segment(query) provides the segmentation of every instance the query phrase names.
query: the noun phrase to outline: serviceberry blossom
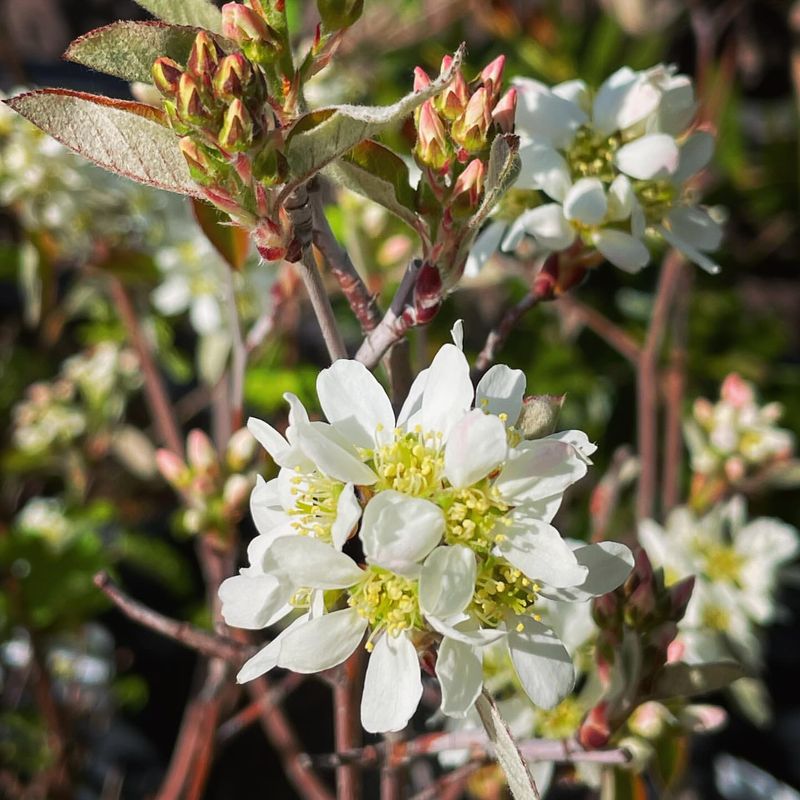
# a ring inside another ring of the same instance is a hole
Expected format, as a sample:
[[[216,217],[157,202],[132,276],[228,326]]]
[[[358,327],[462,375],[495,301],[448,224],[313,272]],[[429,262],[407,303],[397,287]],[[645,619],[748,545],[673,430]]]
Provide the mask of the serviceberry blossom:
[[[694,404],[692,417],[685,425],[686,440],[690,451],[692,468],[698,474],[709,477],[724,476],[727,481],[735,484],[760,469],[788,459],[794,451],[794,436],[791,431],[778,427],[777,423],[784,410],[779,403],[772,402],[762,406],[758,404],[753,385],[732,372],[722,382],[719,402],[713,403],[705,398],[698,398]]]
[[[720,268],[705,254],[718,248],[723,231],[705,208],[699,206],[685,184],[711,159],[715,140],[707,131],[688,131],[696,106],[691,78],[676,74],[673,67],[660,65],[638,73],[626,66],[614,73],[594,92],[581,80],[571,80],[550,88],[535,80],[517,77],[513,82],[517,92],[516,132],[521,138],[520,156],[522,168],[513,193],[513,217],[502,209],[483,233],[472,252],[469,268],[473,273],[494,250],[513,251],[526,235],[533,237],[541,250],[551,252],[566,250],[578,242],[601,253],[608,261],[625,270],[634,273],[646,265],[651,257],[644,236],[662,238],[699,266],[715,274]],[[539,202],[528,194],[534,189],[547,197]]]
[[[684,661],[713,661],[732,657],[751,665],[758,665],[760,649],[758,634],[759,627],[773,622],[779,614],[776,598],[781,568],[800,553],[800,542],[797,529],[777,519],[760,517],[748,523],[745,501],[740,495],[718,506],[700,518],[684,507],[676,509],[669,515],[664,528],[651,520],[644,520],[639,526],[639,540],[655,566],[663,567],[668,584],[692,573],[696,576],[695,586],[683,620],[679,624],[680,637],[675,643]]]
[[[379,381],[359,362],[342,359],[320,373],[316,390],[327,421],[311,421],[297,397],[286,395],[291,411],[285,437],[263,421],[250,420],[249,427],[280,468],[277,479],[257,484],[250,504],[259,533],[248,550],[249,566],[220,586],[224,618],[233,626],[263,629],[298,609],[305,611],[242,668],[237,679],[247,681],[277,666],[307,674],[340,665],[364,640],[369,656],[361,709],[362,725],[371,732],[404,728],[417,707],[422,691],[418,654],[435,655],[445,714],[462,718],[472,706],[482,686],[482,651],[490,643],[504,641],[526,693],[540,706],[553,707],[571,690],[575,676],[570,655],[554,632],[542,623],[536,606],[539,596],[580,602],[613,589],[625,579],[633,562],[628,549],[614,542],[571,548],[550,524],[566,488],[584,476],[594,447],[582,432],[572,430],[530,441],[516,424],[523,410],[524,373],[497,364],[473,390],[458,324],[453,334],[457,344],[444,344],[429,367],[417,377],[397,417]]]

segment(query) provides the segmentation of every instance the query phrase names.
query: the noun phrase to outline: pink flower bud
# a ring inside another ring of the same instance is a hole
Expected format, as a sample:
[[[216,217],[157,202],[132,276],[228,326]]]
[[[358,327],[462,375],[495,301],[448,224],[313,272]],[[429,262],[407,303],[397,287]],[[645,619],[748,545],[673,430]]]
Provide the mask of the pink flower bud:
[[[445,118],[452,121],[457,119],[464,113],[469,101],[469,90],[465,80],[460,70],[455,75],[451,83],[447,86],[438,99],[438,109]]]
[[[453,124],[451,133],[454,140],[468,151],[474,152],[484,149],[487,145],[487,135],[491,122],[491,117],[489,96],[485,87],[480,87],[471,97],[464,112]]]
[[[413,90],[417,92],[429,86],[431,82],[430,78],[426,72],[420,67],[418,66],[414,68],[414,77]]]
[[[151,72],[155,86],[165,97],[174,97],[178,90],[180,78],[183,72],[181,68],[176,62],[169,58],[161,57],[154,62]]]
[[[200,31],[197,35],[192,46],[187,62],[187,71],[199,80],[209,85],[216,67],[224,54],[211,35],[206,31]]]
[[[724,469],[727,479],[732,483],[737,483],[743,479],[746,473],[746,464],[743,458],[739,456],[733,456],[724,461]]]
[[[203,123],[209,117],[209,112],[202,100],[198,86],[194,78],[187,73],[183,73],[179,80],[177,98],[177,115],[184,123]]]
[[[230,104],[225,113],[222,126],[217,139],[224,150],[236,152],[248,149],[253,141],[253,122],[249,113],[241,100],[237,98]]]
[[[517,89],[512,87],[502,96],[495,106],[492,112],[492,120],[501,133],[511,133],[514,131],[517,99]]]
[[[483,161],[479,159],[473,159],[459,176],[454,185],[451,201],[460,201],[458,205],[462,204],[471,209],[475,208],[483,191],[483,185],[485,178],[485,166]]]
[[[736,373],[730,373],[724,380],[721,389],[721,398],[736,408],[741,408],[754,402],[754,396],[752,385],[748,382],[744,380]]]
[[[214,76],[213,82],[214,92],[217,98],[229,102],[235,98],[241,96],[244,88],[252,78],[252,69],[246,57],[241,53],[236,53],[226,56],[221,60]]]
[[[252,487],[252,483],[250,479],[244,475],[231,475],[224,484],[223,491],[223,502],[225,515],[229,517],[238,517],[246,503],[249,497]]]
[[[243,46],[253,43],[263,45],[272,50],[276,49],[279,43],[277,34],[256,11],[244,5],[237,3],[227,3],[222,8],[222,29],[223,35]],[[247,50],[248,56],[251,51]]]
[[[499,93],[499,89],[502,83],[502,77],[506,59],[505,55],[500,55],[487,65],[481,72],[481,79],[490,96],[494,97]]]
[[[699,398],[695,400],[693,408],[693,414],[696,420],[702,425],[708,424],[713,420],[714,410],[714,406],[707,398]]]
[[[420,110],[418,120],[418,137],[415,152],[420,163],[431,168],[436,171],[446,171],[450,160],[448,143],[444,126],[431,101],[424,102]]]
[[[187,438],[187,455],[189,465],[195,470],[202,472],[209,472],[217,467],[217,456],[215,448],[207,435],[201,429],[193,429],[189,434]]]
[[[250,463],[256,451],[257,441],[247,428],[241,428],[232,434],[226,450],[226,460],[228,468],[232,471],[237,472],[244,470]]]
[[[164,449],[158,449],[156,453],[156,464],[160,474],[169,484],[175,488],[179,488],[185,485],[188,475],[188,469],[186,465],[180,457],[171,451]]]
[[[608,706],[605,701],[592,708],[580,728],[578,734],[578,740],[583,747],[588,750],[601,749],[607,745],[611,735],[608,717]]]

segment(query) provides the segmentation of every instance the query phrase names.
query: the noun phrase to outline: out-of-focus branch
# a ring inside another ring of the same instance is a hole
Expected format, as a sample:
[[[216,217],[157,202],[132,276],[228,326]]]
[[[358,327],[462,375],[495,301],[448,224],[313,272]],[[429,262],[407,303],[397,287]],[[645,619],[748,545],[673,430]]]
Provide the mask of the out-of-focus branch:
[[[234,431],[242,426],[244,382],[248,352],[245,344],[239,312],[237,308],[233,270],[226,267],[226,298],[231,336],[230,387],[230,424]]]
[[[640,462],[640,474],[637,501],[637,517],[641,519],[652,516],[654,512],[658,471],[658,359],[669,319],[670,312],[685,264],[684,259],[678,251],[670,250],[664,260],[659,278],[655,301],[645,342],[639,357],[637,374],[638,446]]]
[[[566,317],[569,322],[577,321],[591,330],[631,363],[637,365],[640,355],[640,348],[637,342],[625,331],[599,311],[585,304],[569,293],[558,298],[557,309]]]
[[[118,278],[109,275],[108,284],[112,300],[116,307],[127,333],[131,345],[134,349],[139,360],[144,380],[144,389],[151,415],[164,445],[178,455],[183,457],[183,444],[180,430],[174,415],[172,406],[160,373],[151,352],[149,344],[142,330],[132,301],[126,288]]]
[[[161,614],[133,599],[117,587],[106,572],[98,572],[94,578],[94,583],[114,604],[128,618],[205,655],[219,658],[238,666],[255,653],[255,649],[227,637],[201,630],[186,622],[172,619]]]
[[[364,648],[358,647],[345,663],[335,670],[331,683],[334,697],[334,738],[337,752],[349,751],[358,747],[361,742],[361,727],[357,712],[359,696],[361,692]],[[339,765],[336,776],[337,786],[337,800],[359,800],[361,793],[359,770],[355,763]]]
[[[530,290],[522,299],[505,311],[500,321],[490,332],[482,349],[476,359],[474,365],[474,372],[478,375],[482,375],[493,363],[499,350],[500,350],[519,321],[525,314],[540,302],[541,298]]]
[[[623,486],[623,477],[634,458],[631,448],[627,446],[621,446],[615,451],[609,468],[593,491],[590,500],[590,510],[592,529],[592,542],[604,541],[608,533],[614,512],[618,505],[620,493]]]
[[[484,757],[469,762],[442,776],[430,786],[414,795],[410,800],[455,800],[460,797],[469,778],[486,764],[488,759]]]

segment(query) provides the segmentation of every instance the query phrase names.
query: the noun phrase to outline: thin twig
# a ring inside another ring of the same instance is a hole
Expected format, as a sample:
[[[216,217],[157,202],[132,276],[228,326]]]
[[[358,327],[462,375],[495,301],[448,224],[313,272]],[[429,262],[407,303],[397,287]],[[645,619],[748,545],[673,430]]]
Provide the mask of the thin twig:
[[[334,707],[334,737],[337,752],[353,750],[361,744],[361,725],[357,714],[358,700],[361,692],[363,665],[363,647],[357,647],[353,654],[336,671],[333,683]],[[336,770],[337,800],[359,800],[361,794],[360,775],[356,764],[342,764]]]
[[[645,342],[639,358],[637,374],[638,447],[640,462],[640,474],[637,501],[637,515],[639,519],[651,517],[654,511],[658,473],[658,385],[657,365],[661,347],[669,319],[670,311],[679,282],[681,273],[685,266],[683,258],[677,250],[670,250],[664,260],[659,278],[655,301]]]
[[[148,342],[142,330],[131,299],[126,288],[118,278],[111,276],[108,281],[110,293],[128,335],[130,342],[138,357],[144,380],[145,394],[152,417],[164,445],[178,455],[183,456],[183,444],[180,430],[174,415],[172,406],[160,373],[156,365]]]
[[[605,539],[609,531],[614,512],[617,507],[621,490],[623,488],[622,479],[624,472],[634,458],[631,448],[627,445],[616,448],[610,466],[592,493],[590,503],[590,510],[592,530],[592,542],[599,542]]]
[[[410,800],[445,800],[445,798],[455,798],[459,797],[469,779],[473,775],[487,763],[487,758],[480,758],[469,762],[442,776],[435,783],[414,795]]]
[[[402,764],[398,764],[391,756],[382,763],[380,774],[380,794],[381,800],[402,800],[404,795],[405,779],[405,771]],[[402,743],[402,734],[390,733],[385,736],[386,745],[390,753]]]
[[[507,309],[499,323],[489,333],[485,343],[474,364],[474,372],[478,375],[482,375],[494,361],[498,352],[502,347],[518,322],[525,314],[540,302],[540,298],[531,291],[526,294],[518,303]]]
[[[331,361],[347,357],[346,347],[336,322],[334,313],[314,258],[312,245],[313,229],[312,213],[306,187],[302,186],[293,192],[287,200],[285,207],[293,222],[295,235],[301,246],[301,259],[294,265],[302,279],[326,344]]]
[[[625,331],[599,311],[587,305],[569,293],[558,298],[557,309],[566,317],[569,322],[576,320],[591,330],[630,362],[637,365],[640,355],[640,348],[636,341]]]
[[[172,619],[161,614],[131,598],[116,586],[106,572],[98,572],[94,578],[94,583],[128,618],[205,655],[219,658],[236,665],[240,665],[255,652],[255,648],[240,643],[227,637],[201,630],[186,622]]]

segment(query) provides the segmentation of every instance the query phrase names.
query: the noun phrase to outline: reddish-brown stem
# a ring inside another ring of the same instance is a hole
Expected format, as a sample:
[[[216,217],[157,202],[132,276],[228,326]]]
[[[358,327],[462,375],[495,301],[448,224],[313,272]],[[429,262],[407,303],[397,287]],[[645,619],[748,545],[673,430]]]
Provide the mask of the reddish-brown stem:
[[[144,380],[144,389],[151,415],[158,431],[159,437],[164,445],[178,455],[183,456],[183,444],[180,430],[174,415],[172,406],[160,373],[153,357],[150,347],[142,330],[131,298],[126,288],[120,280],[112,276],[108,281],[110,293],[127,333],[130,343],[138,357]]]
[[[332,683],[334,700],[334,738],[337,752],[353,750],[361,745],[361,727],[357,712],[362,681],[363,649],[360,645],[344,664],[335,672]],[[361,797],[360,772],[357,765],[352,763],[339,766],[336,771],[337,800],[357,800]]]
[[[411,800],[456,800],[461,796],[470,777],[488,762],[484,758],[471,761],[440,777],[435,783],[414,795]]]
[[[655,301],[647,334],[639,359],[637,374],[638,447],[640,463],[640,474],[637,501],[637,517],[641,519],[653,516],[655,508],[656,489],[658,476],[658,379],[657,368],[661,347],[668,323],[670,311],[684,265],[683,257],[676,250],[670,250],[664,260],[659,278]]]
[[[489,368],[512,331],[524,314],[537,305],[541,298],[532,292],[528,292],[522,299],[507,310],[498,324],[488,334],[486,341],[474,364],[474,371],[477,375],[481,375]]]
[[[132,599],[112,582],[107,573],[101,572],[94,576],[94,583],[115,605],[121,612],[134,621],[205,655],[217,657],[238,666],[254,653],[254,648],[240,643],[227,637],[201,630],[186,622],[169,618]]]
[[[380,794],[381,800],[402,800],[404,795],[405,779],[405,771],[402,764],[398,763],[394,757],[394,748],[402,745],[402,736],[398,734],[386,734],[385,743],[388,750],[386,758],[381,766],[380,779]]]
[[[600,312],[569,294],[565,294],[558,299],[557,308],[569,321],[577,321],[591,330],[625,358],[633,364],[637,365],[640,355],[640,348],[638,344],[629,334]]]
[[[686,384],[688,324],[691,286],[693,273],[688,270],[682,270],[676,297],[672,321],[669,363],[664,372],[663,385],[665,404],[664,447],[661,504],[664,515],[678,504],[680,497],[681,470],[683,451],[683,406]]]
[[[622,487],[621,481],[623,470],[632,460],[633,454],[628,446],[618,447],[614,454],[610,467],[593,491],[590,500],[590,512],[592,523],[592,542],[604,541],[608,533],[614,512],[618,504],[620,492]]]

